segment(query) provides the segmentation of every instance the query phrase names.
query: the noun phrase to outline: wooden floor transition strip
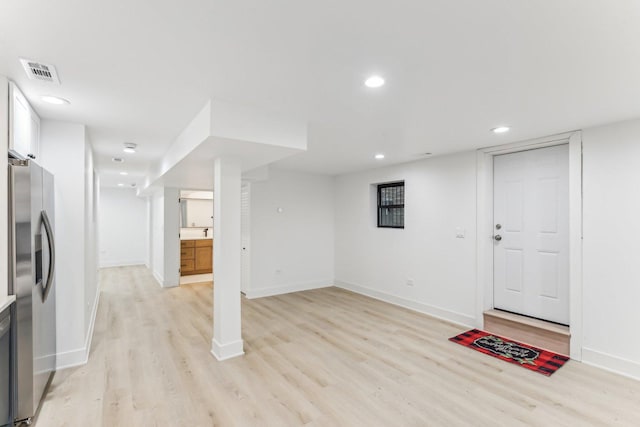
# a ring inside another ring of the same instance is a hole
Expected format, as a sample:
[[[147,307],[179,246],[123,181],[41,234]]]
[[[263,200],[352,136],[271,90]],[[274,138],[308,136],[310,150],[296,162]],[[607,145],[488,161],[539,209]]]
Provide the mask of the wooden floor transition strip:
[[[484,330],[524,343],[564,355],[568,356],[570,353],[570,336],[569,327],[498,310],[489,310],[484,313]]]

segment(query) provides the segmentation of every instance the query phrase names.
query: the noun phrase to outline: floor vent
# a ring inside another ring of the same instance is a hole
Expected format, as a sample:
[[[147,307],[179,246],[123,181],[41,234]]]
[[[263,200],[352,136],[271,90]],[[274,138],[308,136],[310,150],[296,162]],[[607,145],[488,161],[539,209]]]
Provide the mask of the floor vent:
[[[55,67],[53,65],[40,63],[36,61],[21,58],[20,61],[26,73],[31,80],[35,80],[57,84],[59,85],[60,83]]]

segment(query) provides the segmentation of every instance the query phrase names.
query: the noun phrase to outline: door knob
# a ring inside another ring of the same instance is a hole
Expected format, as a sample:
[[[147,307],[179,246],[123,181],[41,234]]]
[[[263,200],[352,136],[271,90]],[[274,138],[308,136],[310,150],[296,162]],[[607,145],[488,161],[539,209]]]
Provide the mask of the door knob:
[[[500,241],[502,240],[502,236],[500,235],[495,235],[494,238],[496,241]]]

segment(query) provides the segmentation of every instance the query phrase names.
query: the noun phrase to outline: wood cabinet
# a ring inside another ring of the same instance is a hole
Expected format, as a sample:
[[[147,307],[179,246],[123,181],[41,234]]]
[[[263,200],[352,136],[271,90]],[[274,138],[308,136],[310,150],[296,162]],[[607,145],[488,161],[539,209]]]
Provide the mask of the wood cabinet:
[[[31,107],[26,98],[15,84],[12,81],[9,86],[10,96],[10,106],[9,110],[10,114],[9,123],[9,149],[24,158],[29,158],[36,159],[39,155],[40,131],[40,118]]]
[[[181,268],[180,266],[181,275],[188,275],[212,273],[212,260],[213,254],[212,239],[200,239],[196,240],[181,240]]]

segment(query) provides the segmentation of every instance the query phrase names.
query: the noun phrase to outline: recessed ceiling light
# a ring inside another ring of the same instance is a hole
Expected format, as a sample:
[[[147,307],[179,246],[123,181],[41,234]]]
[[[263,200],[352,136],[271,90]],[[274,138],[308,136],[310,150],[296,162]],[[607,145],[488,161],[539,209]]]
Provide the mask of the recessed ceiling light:
[[[125,176],[128,175],[128,172],[124,171],[120,172],[120,176],[121,175]]]
[[[385,79],[380,76],[375,75],[370,77],[365,81],[365,85],[370,88],[378,88],[384,85],[385,83]]]
[[[124,147],[123,151],[127,153],[135,153],[137,145],[133,143],[124,143]]]
[[[120,187],[124,187],[124,185],[125,184],[121,183],[116,184]]]
[[[499,134],[508,132],[510,129],[510,127],[506,126],[501,126],[491,129],[492,132]]]
[[[71,102],[66,99],[54,96],[46,95],[42,96],[41,97],[42,101],[52,104],[56,105],[60,105],[71,104],[69,103]]]
[[[119,157],[113,157],[112,160],[112,162],[119,163],[123,163],[124,161],[124,159]]]
[[[381,153],[374,155],[375,159],[380,160],[385,158],[385,155]]]

